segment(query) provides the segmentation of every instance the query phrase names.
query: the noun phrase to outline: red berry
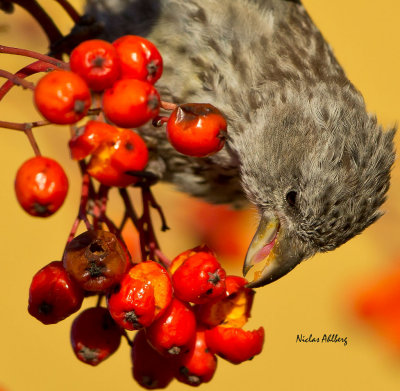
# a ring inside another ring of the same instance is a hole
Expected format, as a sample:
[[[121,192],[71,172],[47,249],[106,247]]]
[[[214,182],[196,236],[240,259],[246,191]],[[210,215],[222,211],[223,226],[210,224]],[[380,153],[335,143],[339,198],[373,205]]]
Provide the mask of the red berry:
[[[118,55],[116,49],[111,43],[98,39],[86,40],[72,50],[70,58],[70,66],[71,70],[83,78],[91,89],[95,91],[101,91],[112,86],[115,81],[120,77],[120,65]]]
[[[137,177],[124,173],[131,171],[141,171],[146,167],[148,160],[148,150],[146,145],[142,138],[136,133],[129,129],[113,128],[117,130],[112,139],[101,144],[99,148],[94,152],[88,166],[87,172],[101,183],[110,186],[124,187],[132,184],[137,181]]]
[[[78,310],[81,306],[84,297],[83,290],[72,280],[64,269],[61,261],[54,261],[44,267],[36,273],[32,280],[29,291],[29,299],[28,312],[34,317],[45,324],[53,324],[59,322]]]
[[[165,356],[177,355],[188,352],[196,334],[196,324],[195,317],[189,305],[186,304],[177,299],[173,298],[170,305],[160,318],[151,324],[151,326],[146,329],[146,335],[149,342],[157,351]]]
[[[245,287],[247,280],[241,277],[235,276],[227,276],[225,281],[226,287],[225,295],[213,301],[196,306],[195,310],[198,321],[205,325],[213,327],[219,325],[228,325],[231,327],[241,327],[245,325],[250,315],[252,305],[254,296],[254,290]]]
[[[80,160],[91,154],[103,143],[113,140],[118,132],[118,129],[113,126],[103,122],[91,120],[83,127],[78,128],[77,132],[69,142],[69,146],[72,158],[76,160]]]
[[[130,128],[141,126],[159,114],[160,98],[158,92],[154,86],[147,82],[131,79],[123,79],[114,83],[113,87],[106,90],[103,96],[103,109],[104,113],[108,119],[119,127]]]
[[[110,232],[98,230],[91,230],[83,233],[73,239],[66,247],[65,254],[63,260],[64,267],[77,283],[85,290],[95,292],[104,292],[120,281],[125,273],[127,260],[126,255],[119,242],[116,236]]]
[[[34,93],[34,100],[37,108],[44,117],[51,122],[57,124],[72,124],[78,121],[86,115],[91,105],[91,97],[89,88],[83,79],[78,75],[72,72],[63,70],[55,70],[42,77],[36,86]]]
[[[251,331],[247,331],[240,328],[218,326],[206,331],[205,330],[206,342],[210,349],[221,357],[234,364],[238,364],[244,361],[251,359],[262,351],[264,340],[264,330],[261,326],[259,329]]]
[[[117,350],[120,344],[121,336],[121,330],[116,324],[110,316],[107,309],[102,307],[94,307],[86,310],[79,314],[72,324],[71,331],[71,343],[75,354],[79,360],[90,365],[95,366],[106,359]]]
[[[209,104],[186,103],[179,106],[173,111],[167,122],[167,136],[171,144],[177,151],[190,156],[203,157],[217,152],[223,148],[227,134],[227,123],[221,112],[216,108]]]
[[[24,210],[32,216],[36,216],[45,217],[53,214],[60,208],[64,201],[68,191],[68,180],[64,171],[60,165],[55,160],[41,156],[37,156],[26,161],[18,170],[15,181],[15,190],[18,201]]]
[[[118,286],[112,292],[108,299],[108,307],[110,314],[120,327],[130,330],[135,330],[148,326],[153,322],[155,314],[155,304],[154,291],[152,285],[144,282],[144,281],[132,278],[129,274],[126,274]]]
[[[184,355],[180,363],[179,371],[175,374],[177,379],[182,382],[193,386],[197,386],[203,383],[208,382],[211,380],[216,370],[217,364],[217,359],[215,355],[209,351],[206,343],[204,331],[199,329],[196,334],[196,339],[188,354]]]
[[[172,299],[172,286],[170,278],[166,269],[155,261],[145,261],[136,265],[129,270],[129,275],[131,278],[140,280],[152,286],[154,290],[155,306],[155,319],[159,318],[164,312],[170,304]]]
[[[226,273],[215,257],[211,252],[201,251],[187,257],[182,263],[172,274],[172,280],[176,297],[184,301],[190,302],[198,304],[209,302],[225,294],[225,281]]]
[[[141,330],[136,333],[131,352],[133,378],[143,387],[147,389],[158,389],[165,388],[170,383],[174,376],[174,367],[172,361],[162,356],[152,348],[146,339],[145,330]]]
[[[122,78],[129,78],[143,80],[153,84],[160,78],[163,68],[163,63],[161,55],[154,44],[142,37],[131,35],[126,35],[113,42],[113,44],[117,51],[121,62]]]

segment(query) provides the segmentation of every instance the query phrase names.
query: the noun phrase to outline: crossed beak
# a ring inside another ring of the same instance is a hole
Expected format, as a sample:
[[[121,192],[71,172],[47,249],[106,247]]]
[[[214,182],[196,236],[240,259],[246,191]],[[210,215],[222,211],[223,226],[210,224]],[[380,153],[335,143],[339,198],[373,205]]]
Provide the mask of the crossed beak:
[[[266,215],[264,214],[261,219],[258,227],[247,252],[243,268],[243,275],[246,276],[250,271],[254,272],[253,278],[247,286],[252,288],[264,286],[278,279],[286,274],[299,264],[303,259],[296,250],[296,240],[291,240],[290,235],[286,232],[280,224],[279,219],[273,214]]]

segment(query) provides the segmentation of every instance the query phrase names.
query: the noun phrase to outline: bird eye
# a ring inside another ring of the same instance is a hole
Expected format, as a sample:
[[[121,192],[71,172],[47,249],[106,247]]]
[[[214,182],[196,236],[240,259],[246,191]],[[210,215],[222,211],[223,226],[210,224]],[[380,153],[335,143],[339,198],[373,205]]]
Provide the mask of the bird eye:
[[[289,191],[286,195],[286,200],[288,204],[292,207],[296,206],[297,191]]]

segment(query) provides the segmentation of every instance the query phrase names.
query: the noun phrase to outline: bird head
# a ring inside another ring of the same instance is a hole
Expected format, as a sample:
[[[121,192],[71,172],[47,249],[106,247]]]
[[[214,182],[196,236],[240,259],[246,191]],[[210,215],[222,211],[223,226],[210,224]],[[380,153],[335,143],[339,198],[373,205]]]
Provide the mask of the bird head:
[[[362,101],[353,92],[341,99],[318,98],[304,99],[295,98],[290,105],[270,105],[255,112],[250,127],[234,139],[234,144],[240,159],[242,186],[249,199],[258,209],[260,218],[259,225],[248,250],[243,268],[244,275],[254,270],[254,280],[248,284],[252,287],[263,286],[278,279],[289,272],[302,261],[317,253],[332,250],[361,232],[383,214],[379,209],[385,200],[389,185],[391,168],[394,161],[393,139],[395,130],[383,131],[374,116],[368,115]]]

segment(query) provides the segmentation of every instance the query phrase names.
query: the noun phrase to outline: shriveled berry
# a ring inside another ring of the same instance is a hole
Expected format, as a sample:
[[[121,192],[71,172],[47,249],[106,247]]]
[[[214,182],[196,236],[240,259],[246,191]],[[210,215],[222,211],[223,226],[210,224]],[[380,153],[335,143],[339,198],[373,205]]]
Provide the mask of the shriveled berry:
[[[166,356],[176,355],[180,355],[188,352],[192,344],[196,334],[196,322],[194,314],[189,305],[186,304],[175,298],[173,298],[171,303],[163,315],[149,326],[146,330],[146,336],[151,345],[160,353]]]
[[[69,276],[63,266],[62,261],[53,261],[44,267],[36,273],[32,280],[29,291],[29,297],[28,312],[34,317],[45,324],[54,324],[64,319],[80,309],[84,296],[84,292]]]
[[[26,161],[18,170],[15,181],[15,189],[17,200],[25,211],[33,216],[47,217],[53,214],[60,208],[64,201],[68,191],[68,179],[62,167],[54,160],[47,157],[37,156]]]
[[[94,307],[86,310],[79,314],[71,326],[71,342],[73,350],[77,358],[83,362],[90,365],[95,366],[113,354],[119,348],[121,337],[121,329],[118,327],[109,314],[107,309],[102,307]]]
[[[34,101],[37,108],[44,117],[51,122],[57,124],[72,124],[77,122],[87,114],[91,104],[91,97],[89,88],[83,79],[78,75],[72,72],[63,70],[56,70],[48,73],[40,79],[34,90]]]
[[[64,267],[76,282],[84,289],[88,291],[103,292],[107,290],[119,282],[122,278],[126,269],[126,256],[116,236],[110,232],[98,230],[89,230],[74,238],[67,246],[63,260]]]
[[[73,49],[70,56],[70,66],[71,70],[81,76],[92,90],[97,91],[101,91],[112,86],[115,81],[120,77],[120,61],[116,49],[111,43],[97,39],[92,40],[88,40],[83,42]]]
[[[217,364],[217,358],[208,348],[205,338],[204,330],[199,329],[196,333],[196,337],[195,342],[188,353],[182,357],[176,377],[179,381],[194,386],[198,386],[203,383],[209,382],[212,378],[216,370]]]
[[[160,355],[158,352],[151,347],[146,338],[144,330],[141,330],[136,333],[133,343],[131,352],[132,368],[133,377],[141,386],[147,389],[159,389],[167,387],[173,378],[174,376],[174,365],[173,361]]]
[[[212,253],[200,251],[188,257],[175,271],[172,275],[172,280],[176,297],[184,301],[200,304],[211,301],[225,294],[225,281],[226,273]]]
[[[144,81],[132,79],[123,79],[118,81],[109,89],[104,92],[103,99],[103,109],[104,113],[109,120],[119,127],[128,128],[140,127],[159,114],[160,100],[159,93],[153,85]]]
[[[178,106],[172,113],[168,120],[166,129],[168,139],[174,148],[179,152],[186,155],[198,157],[204,157],[217,152],[223,148],[227,135],[227,123],[221,112],[215,107],[209,104],[186,103]]]
[[[257,354],[261,353],[264,341],[264,330],[261,326],[259,329],[251,331],[244,330],[236,327],[229,327],[218,326],[205,331],[206,342],[212,352],[234,364],[238,364],[244,361],[252,359]]]
[[[126,329],[131,330],[137,330],[148,326],[153,322],[155,315],[155,304],[154,291],[152,285],[141,280],[132,278],[128,273],[110,294],[107,301],[110,314],[117,323],[117,324]]]
[[[148,160],[148,150],[146,145],[142,138],[136,133],[129,129],[113,128],[117,130],[112,139],[101,144],[97,150],[93,154],[88,166],[87,171],[90,175],[101,183],[110,186],[125,187],[137,182],[137,177],[125,173],[131,171],[141,171],[146,167]]]
[[[143,80],[153,84],[160,78],[163,68],[163,63],[162,58],[158,50],[154,44],[143,37],[131,35],[126,35],[113,42],[113,46],[115,47],[121,62],[122,78],[129,78]]]

